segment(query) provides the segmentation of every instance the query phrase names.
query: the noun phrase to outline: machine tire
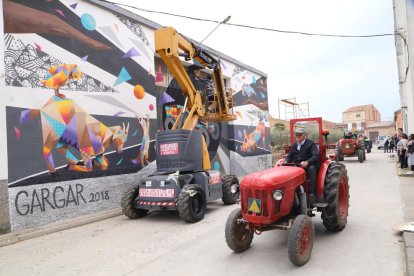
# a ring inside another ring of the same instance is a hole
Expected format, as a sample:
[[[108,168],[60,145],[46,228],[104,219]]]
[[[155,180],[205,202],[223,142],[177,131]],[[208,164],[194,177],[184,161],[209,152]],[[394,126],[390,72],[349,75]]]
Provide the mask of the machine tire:
[[[363,156],[364,154],[362,150],[358,150],[357,154],[359,162],[362,163],[363,163],[364,159]]]
[[[202,188],[198,185],[194,184],[187,184],[182,188],[177,201],[177,209],[179,213],[180,218],[184,220],[184,221],[188,223],[192,223],[197,222],[203,219],[206,211],[206,197],[205,193]]]
[[[250,228],[248,223],[241,223],[237,221],[242,218],[241,209],[234,209],[230,214],[227,219],[225,229],[225,236],[226,242],[230,249],[236,252],[242,252],[248,249],[252,242],[254,235],[254,231]]]
[[[366,161],[366,154],[364,150],[363,153],[363,161]]]
[[[134,205],[135,200],[139,193],[139,187],[135,187],[128,190],[123,194],[121,201],[121,205],[123,214],[128,217],[132,219],[137,219],[145,216],[148,212],[148,210],[144,209],[139,209],[135,208],[135,203]]]
[[[322,215],[321,215],[324,225],[327,230],[332,232],[336,232],[340,231],[344,229],[347,223],[348,212],[349,206],[349,186],[347,172],[345,166],[339,163],[333,163],[328,169],[326,176],[325,183],[325,189],[324,193],[328,206],[322,209]]]
[[[289,258],[292,263],[297,266],[301,266],[307,263],[311,257],[315,232],[313,224],[311,218],[302,214],[297,216],[294,220],[293,224],[288,236],[288,248]]]
[[[340,161],[344,161],[344,157],[342,153],[342,151],[340,147],[340,143],[339,140],[336,144],[336,148],[335,152],[336,156],[336,160],[337,162]]]
[[[232,175],[224,175],[222,178],[222,185],[223,195],[222,200],[225,205],[231,205],[237,203],[240,193],[240,187],[239,182],[236,176]],[[232,193],[231,189],[233,185],[237,185],[237,191],[236,193]]]
[[[371,153],[371,149],[372,147],[371,142],[368,142],[367,153]]]

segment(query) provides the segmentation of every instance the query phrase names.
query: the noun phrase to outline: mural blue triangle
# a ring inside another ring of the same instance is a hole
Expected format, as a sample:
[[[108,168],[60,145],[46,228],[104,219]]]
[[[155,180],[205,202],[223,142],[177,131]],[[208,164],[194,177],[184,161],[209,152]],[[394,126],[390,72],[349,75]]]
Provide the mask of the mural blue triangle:
[[[131,77],[127,70],[123,67],[120,72],[117,79],[114,84],[114,86],[118,85],[131,79]]]
[[[79,3],[76,3],[69,6],[73,9],[77,9],[76,8],[78,4]]]

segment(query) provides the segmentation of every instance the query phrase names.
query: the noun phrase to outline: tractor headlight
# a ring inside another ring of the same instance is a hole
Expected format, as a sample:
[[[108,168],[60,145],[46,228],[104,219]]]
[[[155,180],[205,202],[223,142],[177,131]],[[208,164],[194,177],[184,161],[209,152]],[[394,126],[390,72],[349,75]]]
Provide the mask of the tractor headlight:
[[[282,200],[283,196],[283,191],[281,190],[275,190],[273,193],[273,198],[277,201],[278,201]]]

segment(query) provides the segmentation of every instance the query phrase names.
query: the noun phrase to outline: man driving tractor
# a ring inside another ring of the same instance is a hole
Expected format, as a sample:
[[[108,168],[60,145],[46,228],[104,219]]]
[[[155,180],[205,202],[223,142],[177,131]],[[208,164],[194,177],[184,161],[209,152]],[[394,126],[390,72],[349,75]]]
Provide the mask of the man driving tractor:
[[[320,165],[319,160],[319,152],[317,146],[314,142],[307,138],[307,134],[304,128],[296,128],[295,133],[296,143],[293,144],[286,158],[285,159],[285,163],[295,163],[299,165],[306,170],[307,176],[310,182],[309,185],[309,200],[311,203],[316,201],[319,202],[320,200],[316,199],[315,192],[318,169]]]

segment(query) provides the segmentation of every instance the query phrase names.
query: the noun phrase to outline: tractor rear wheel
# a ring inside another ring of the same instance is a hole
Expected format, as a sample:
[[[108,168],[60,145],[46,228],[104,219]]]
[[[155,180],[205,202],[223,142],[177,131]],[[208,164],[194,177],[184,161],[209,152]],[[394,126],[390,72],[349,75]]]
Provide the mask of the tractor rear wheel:
[[[247,250],[250,246],[252,242],[254,235],[254,231],[250,228],[248,223],[241,220],[242,218],[241,209],[234,209],[230,214],[227,220],[225,228],[225,234],[226,242],[230,249],[236,252],[241,252]]]
[[[123,194],[121,201],[121,205],[123,213],[123,214],[132,219],[137,219],[145,216],[148,212],[148,210],[144,209],[139,209],[135,208],[135,200],[137,197],[139,193],[139,187],[135,187],[128,190]]]
[[[311,218],[302,214],[297,216],[294,220],[293,224],[288,236],[288,250],[290,261],[297,266],[301,266],[308,262],[310,258],[313,247],[314,236],[315,232],[313,224]]]
[[[222,200],[225,205],[231,205],[236,203],[239,198],[240,193],[240,189],[239,182],[236,176],[232,175],[226,175],[222,177],[222,185],[223,195]]]
[[[180,218],[186,222],[191,223],[197,222],[203,219],[206,211],[206,197],[205,193],[202,188],[198,185],[194,184],[187,184],[182,188],[180,193],[178,197],[177,205],[177,209],[179,213]]]
[[[357,155],[358,155],[358,159],[360,163],[363,163],[364,159],[363,155],[364,155],[363,151],[362,150],[358,150]]]
[[[328,206],[322,209],[322,216],[323,223],[325,227],[328,231],[335,232],[342,231],[345,227],[347,222],[349,203],[349,185],[348,180],[347,171],[344,165],[339,163],[333,163],[328,169],[326,176],[325,183],[325,189],[324,193]]]

